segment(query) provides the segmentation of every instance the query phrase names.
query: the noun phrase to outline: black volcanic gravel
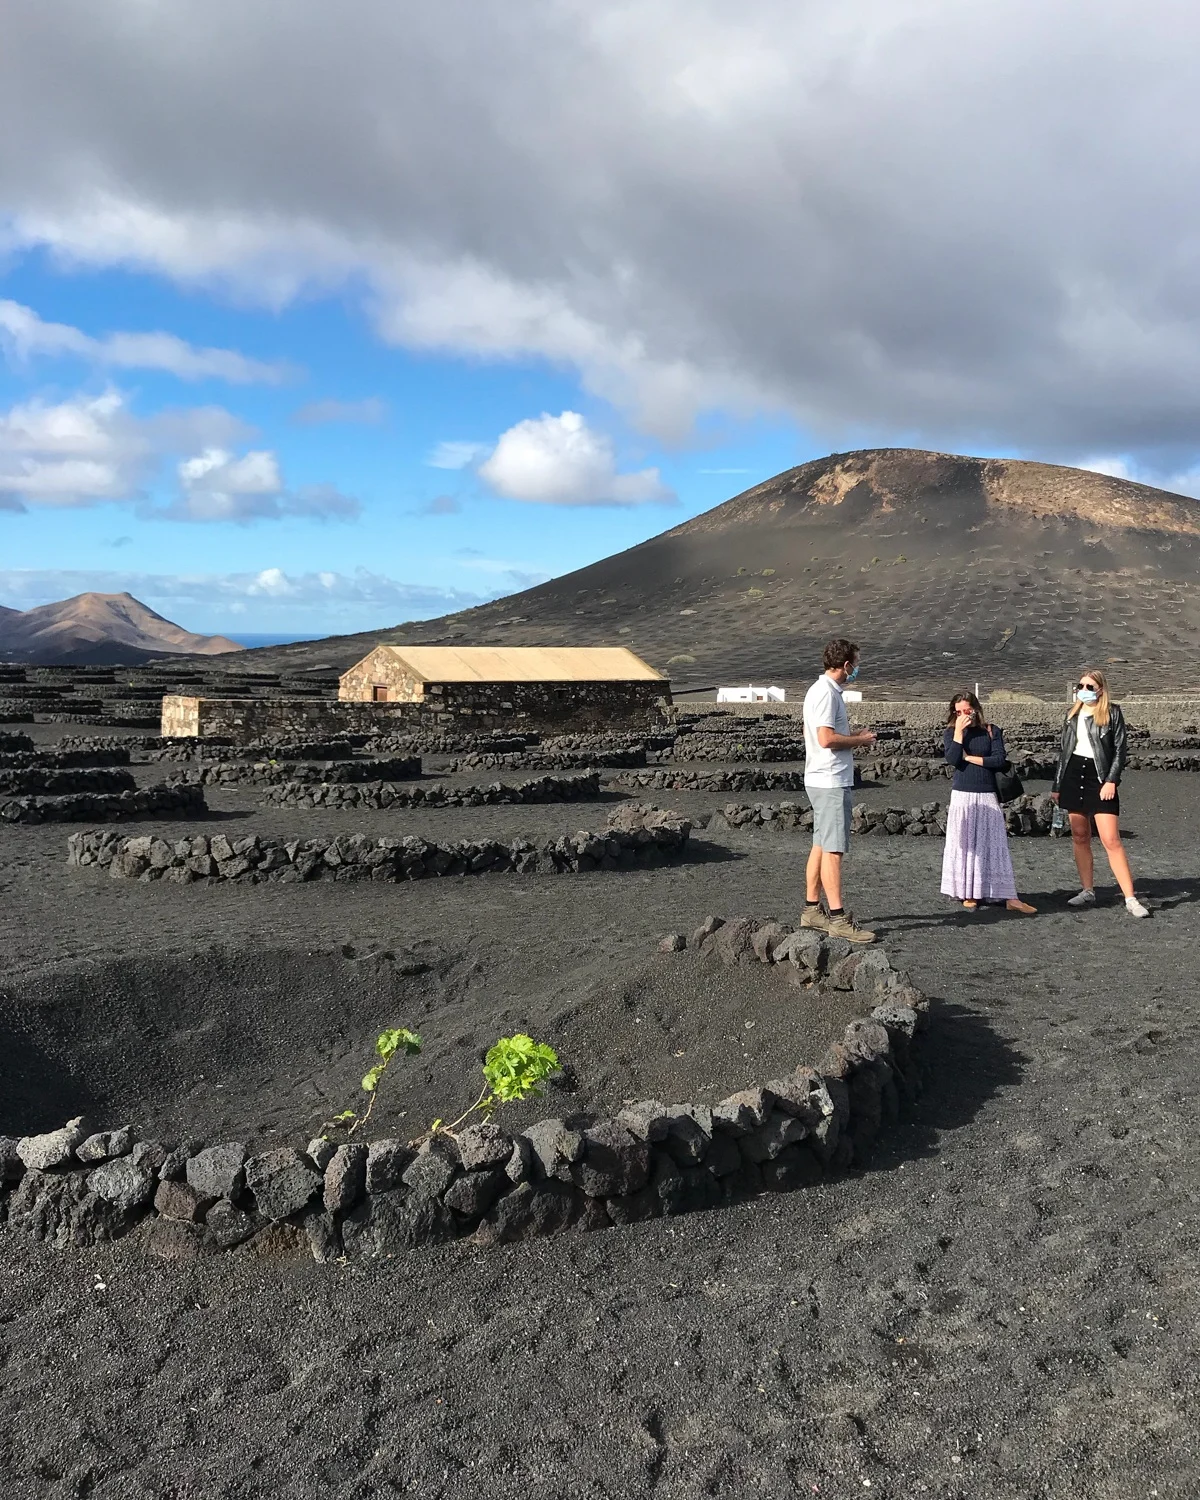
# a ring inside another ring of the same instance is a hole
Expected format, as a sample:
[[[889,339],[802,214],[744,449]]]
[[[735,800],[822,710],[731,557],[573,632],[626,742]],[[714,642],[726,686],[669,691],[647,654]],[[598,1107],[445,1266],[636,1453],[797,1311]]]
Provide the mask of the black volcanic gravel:
[[[189,1266],[145,1260],[124,1245],[65,1255],[0,1232],[0,1493],[8,1500],[230,1500],[254,1497],[581,1497],[942,1497],[946,1500],[1119,1500],[1197,1494],[1197,1255],[1195,1119],[1200,1030],[1194,998],[1200,891],[1197,778],[1143,772],[1122,786],[1131,859],[1156,919],[1133,922],[1105,889],[1096,911],[1067,911],[1073,868],[1065,843],[1012,841],[1020,888],[1043,909],[1037,919],[958,914],[938,894],[939,839],[863,839],[847,869],[849,902],[885,936],[889,952],[938,1003],[928,1048],[932,1080],[920,1106],[862,1174],[729,1211],[484,1252],[461,1245],[362,1267],[281,1264],[235,1255]],[[62,828],[0,829],[0,896],[6,959],[0,989],[30,994],[49,964],[109,963],[130,953],[159,961],[220,949],[319,950],[368,968],[382,951],[452,955],[450,969],[412,978],[430,987],[466,976],[512,1003],[524,992],[632,983],[661,932],[686,927],[709,911],[788,914],[798,902],[807,843],[801,834],[721,833],[713,858],[653,872],[344,886],[177,889],[67,871]],[[563,830],[595,823],[589,806],[422,813],[420,831]],[[214,803],[225,827],[380,827],[345,815],[270,814],[234,797]],[[896,787],[864,795],[908,806],[938,792]],[[666,795],[658,803],[713,809],[727,798]]]

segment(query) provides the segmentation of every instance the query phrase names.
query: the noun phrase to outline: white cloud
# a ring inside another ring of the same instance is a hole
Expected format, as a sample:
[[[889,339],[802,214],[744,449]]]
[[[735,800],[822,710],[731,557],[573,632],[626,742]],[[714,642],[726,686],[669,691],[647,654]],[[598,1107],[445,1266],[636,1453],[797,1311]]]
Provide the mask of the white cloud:
[[[546,571],[526,564],[491,558],[476,554],[475,549],[461,547],[458,551],[460,566],[504,579],[512,587],[521,590],[533,587],[550,579],[553,575]]]
[[[295,373],[287,364],[262,362],[231,350],[195,347],[172,334],[161,332],[140,333],[116,332],[97,339],[72,326],[43,321],[35,311],[12,300],[0,300],[0,345],[11,360],[24,361],[36,356],[79,358],[104,367],[158,370],[186,380],[217,379],[233,383],[279,383]]]
[[[225,449],[211,448],[178,464],[180,496],[170,507],[149,514],[166,519],[245,522],[294,516],[325,520],[352,520],[362,511],[358,502],[329,485],[308,486],[291,493],[286,489],[276,454],[269,450],[252,450],[238,457]]]
[[[293,415],[293,420],[301,425],[346,424],[379,425],[387,418],[387,403],[381,399],[373,397],[355,401],[346,401],[335,399],[323,399],[310,402],[299,408]]]
[[[458,470],[468,467],[484,456],[489,450],[489,446],[484,443],[451,440],[439,442],[430,452],[425,459],[426,466],[448,470]]]
[[[1200,464],[1181,470],[1165,469],[1161,463],[1139,465],[1127,456],[1111,455],[1100,455],[1079,462],[1077,466],[1090,471],[1151,486],[1176,494],[1200,499]]]
[[[1100,455],[1079,461],[1076,466],[1089,471],[1126,480],[1134,479],[1135,475],[1129,463],[1120,457]]]
[[[31,506],[67,508],[136,501],[143,516],[153,519],[220,522],[299,517],[324,520],[352,520],[360,513],[360,503],[329,485],[312,485],[290,490],[285,486],[276,455],[271,450],[253,450],[236,456],[227,445],[242,441],[250,434],[244,423],[221,408],[209,407],[164,411],[143,419],[132,413],[122,393],[111,389],[101,394],[52,403],[35,398],[0,413],[0,509],[21,510]],[[154,504],[147,490],[168,458],[197,447],[201,449],[177,464],[178,495],[166,504]]]
[[[102,395],[50,404],[36,399],[19,403],[0,415],[0,494],[6,494],[15,505],[77,506],[132,498],[152,465],[154,446],[144,426],[130,415],[120,394],[110,390]]]
[[[630,473],[618,474],[611,440],[591,428],[580,414],[566,410],[556,417],[544,412],[540,418],[521,421],[503,433],[489,458],[479,466],[479,476],[496,494],[513,500],[564,506],[627,506],[651,503],[674,503],[674,493],[662,483],[656,467]]]
[[[251,451],[239,458],[221,449],[211,448],[179,464],[179,475],[185,489],[223,491],[235,494],[277,494],[283,487],[276,457],[271,451]]]
[[[0,602],[22,610],[92,590],[109,593],[127,592],[165,613],[177,608],[202,611],[211,618],[230,613],[253,614],[268,623],[290,614],[305,628],[311,623],[315,634],[330,628],[348,612],[367,610],[384,619],[419,618],[470,607],[494,596],[401,581],[361,568],[350,574],[326,571],[290,574],[275,565],[254,571],[219,574],[160,574],[112,570],[0,570]]]

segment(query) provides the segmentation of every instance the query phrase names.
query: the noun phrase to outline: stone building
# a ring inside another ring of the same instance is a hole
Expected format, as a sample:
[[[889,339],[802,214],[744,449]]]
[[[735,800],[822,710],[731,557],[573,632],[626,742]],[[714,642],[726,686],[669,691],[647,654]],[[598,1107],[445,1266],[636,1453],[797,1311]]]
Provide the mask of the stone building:
[[[340,679],[339,699],[263,697],[226,699],[167,694],[162,701],[162,734],[175,737],[221,738],[241,745],[257,739],[330,738],[346,733],[397,734],[462,727],[475,732],[509,728],[533,731],[578,732],[613,729],[643,732],[663,720],[663,707],[670,702],[670,682],[626,648],[464,648],[379,646]]]
[[[549,725],[568,724],[577,727],[644,726],[655,717],[660,700],[670,701],[669,681],[626,647],[463,647],[380,645],[340,678],[340,702],[406,703],[458,717],[484,716]]]

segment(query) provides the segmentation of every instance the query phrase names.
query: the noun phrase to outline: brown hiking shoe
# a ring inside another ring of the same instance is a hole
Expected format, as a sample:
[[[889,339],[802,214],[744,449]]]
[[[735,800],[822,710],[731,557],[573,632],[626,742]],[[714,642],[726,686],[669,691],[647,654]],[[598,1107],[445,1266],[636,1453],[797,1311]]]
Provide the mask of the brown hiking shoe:
[[[868,944],[876,941],[877,935],[873,932],[856,925],[851,914],[845,911],[841,916],[828,918],[824,929],[828,935],[841,937],[853,944]]]
[[[825,932],[828,928],[829,919],[821,906],[812,907],[806,905],[800,917],[800,928],[813,929]]]

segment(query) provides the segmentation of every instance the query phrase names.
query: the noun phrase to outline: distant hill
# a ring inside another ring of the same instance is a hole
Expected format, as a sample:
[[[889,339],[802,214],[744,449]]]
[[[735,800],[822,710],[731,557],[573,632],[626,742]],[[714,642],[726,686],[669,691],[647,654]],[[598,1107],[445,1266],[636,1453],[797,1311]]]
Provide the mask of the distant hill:
[[[105,594],[90,592],[23,612],[0,607],[0,659],[23,663],[91,665],[105,664],[126,665],[153,660],[166,655],[212,655],[243,651],[240,645],[222,636],[202,636],[175,625],[127,593]]]
[[[1085,662],[1109,668],[1119,692],[1200,686],[1200,501],[1096,473],[1039,463],[962,457],[917,450],[869,450],[831,456],[787,471],[634,548],[500,601],[442,618],[387,630],[244,653],[238,668],[300,670],[318,665],[343,670],[380,641],[492,644],[626,644],[682,687],[751,680],[797,687],[818,671],[821,646],[830,635],[848,635],[863,646],[865,688],[940,694],[970,683],[1060,695]]]

